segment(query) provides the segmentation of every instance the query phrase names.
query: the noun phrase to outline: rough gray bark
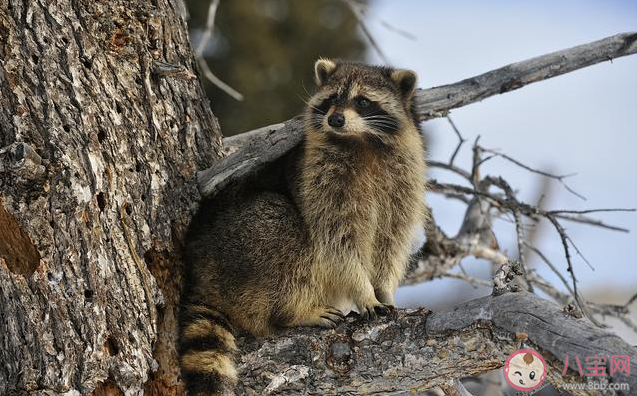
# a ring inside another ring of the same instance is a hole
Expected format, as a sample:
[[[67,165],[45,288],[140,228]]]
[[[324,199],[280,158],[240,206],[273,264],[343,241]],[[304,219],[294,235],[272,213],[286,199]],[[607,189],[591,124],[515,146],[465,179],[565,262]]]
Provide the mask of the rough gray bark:
[[[189,220],[191,208],[200,197],[192,176],[220,156],[221,134],[197,79],[156,76],[152,65],[159,60],[193,70],[195,64],[178,2],[125,0],[103,2],[62,0],[53,2],[0,0],[0,395],[27,394],[139,394],[144,387],[148,394],[181,394],[174,350],[174,313],[179,271],[178,248],[181,235]]]
[[[242,340],[239,347],[243,353],[239,364],[240,394],[321,395],[344,394],[408,394],[450,384],[455,379],[478,374],[502,367],[509,354],[520,348],[531,348],[540,352],[550,367],[548,378],[558,389],[562,381],[580,381],[575,357],[594,356],[629,355],[631,360],[631,376],[614,376],[613,381],[628,383],[632,389],[637,389],[637,350],[618,337],[599,329],[586,320],[571,317],[556,305],[532,294],[522,293],[507,293],[497,296],[490,296],[471,301],[448,311],[432,313],[425,309],[399,310],[391,316],[370,324],[363,324],[352,319],[333,330],[295,329],[266,341]],[[566,356],[570,356],[569,363],[570,370],[565,377],[561,376]]]
[[[461,107],[484,99],[488,97],[518,89],[528,84],[564,74],[594,64],[637,53],[637,32],[620,34],[597,41],[518,62],[453,84],[427,89],[420,89],[416,91],[417,113],[421,121],[446,115],[450,109]],[[239,135],[224,139],[225,151],[231,155],[216,163],[210,168],[198,174],[199,187],[203,194],[211,194],[247,174],[258,170],[263,165],[281,156],[297,145],[302,139],[302,126],[298,119],[293,119],[281,124],[277,124]]]

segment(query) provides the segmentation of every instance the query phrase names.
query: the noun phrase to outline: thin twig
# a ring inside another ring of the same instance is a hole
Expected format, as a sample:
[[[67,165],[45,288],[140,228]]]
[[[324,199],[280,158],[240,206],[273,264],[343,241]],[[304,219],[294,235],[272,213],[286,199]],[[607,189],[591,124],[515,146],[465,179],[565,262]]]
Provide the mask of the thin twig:
[[[457,174],[461,176],[469,181],[471,180],[471,175],[463,169],[456,166],[455,165],[433,160],[428,160],[427,163],[428,166],[431,167],[439,168],[447,170]]]
[[[560,280],[570,293],[575,301],[577,298],[574,291],[571,287],[566,279],[552,262],[537,248],[533,246],[525,241],[524,243],[526,246],[528,248],[539,256],[542,260],[555,274]]]
[[[630,305],[635,301],[637,300],[637,293],[635,293],[627,302],[627,303],[623,306],[627,308]]]
[[[388,65],[391,64],[388,58],[384,53],[378,44],[368,28],[365,22],[365,15],[364,17],[365,10],[363,6],[351,0],[342,0],[350,9],[354,15],[363,33],[367,38],[372,46],[376,51],[379,55],[384,63]]]
[[[195,52],[195,56],[204,75],[211,83],[236,100],[241,102],[244,98],[243,95],[217,77],[211,70],[203,54],[206,47],[213,34],[214,25],[217,9],[221,0],[212,0],[209,6],[206,25],[199,43]]]
[[[398,28],[386,21],[381,18],[379,18],[380,24],[387,29],[395,33],[400,35],[405,38],[413,41],[417,41],[417,37],[409,32],[406,31]]]
[[[491,149],[487,149],[483,148],[483,151],[488,152],[496,156],[500,157],[521,167],[533,173],[539,174],[546,177],[556,180],[568,191],[582,200],[586,200],[586,198],[582,195],[573,190],[569,185],[564,182],[565,178],[571,177],[576,175],[575,173],[562,175],[557,175],[533,168],[507,155]]]
[[[567,271],[571,276],[573,287],[573,294],[583,314],[589,318],[594,324],[601,327],[602,325],[593,316],[588,309],[584,299],[580,299],[577,286],[577,281],[572,262],[569,247],[568,245],[569,239],[565,231],[561,225],[553,215],[549,215],[545,217],[553,224],[561,239],[565,256],[567,263]]]
[[[214,23],[218,6],[219,6],[220,0],[212,0],[209,6],[207,18],[206,25],[204,30],[200,41],[194,54],[198,57],[202,57],[206,46],[208,42],[212,36],[212,32],[214,27]]]
[[[454,161],[461,148],[461,147],[466,140],[465,139],[462,135],[450,116],[451,115],[447,115],[447,119],[453,130],[457,136],[459,141],[459,142],[454,151],[449,161],[449,166],[453,166]]]
[[[567,214],[556,214],[555,217],[565,220],[579,223],[586,224],[615,231],[628,233],[630,230],[626,228],[616,226],[607,224],[599,220],[590,218],[583,216],[571,216]]]
[[[605,208],[601,209],[577,210],[552,210],[548,213],[555,214],[587,214],[591,213],[610,212],[633,212],[637,211],[637,209],[633,208]]]
[[[207,63],[203,58],[199,58],[198,62],[206,78],[220,89],[238,101],[242,101],[245,97],[243,95],[218,78],[210,69]]]
[[[442,277],[462,280],[470,284],[475,288],[480,287],[491,287],[493,286],[492,282],[466,274],[460,273],[455,273],[447,272],[442,275]]]

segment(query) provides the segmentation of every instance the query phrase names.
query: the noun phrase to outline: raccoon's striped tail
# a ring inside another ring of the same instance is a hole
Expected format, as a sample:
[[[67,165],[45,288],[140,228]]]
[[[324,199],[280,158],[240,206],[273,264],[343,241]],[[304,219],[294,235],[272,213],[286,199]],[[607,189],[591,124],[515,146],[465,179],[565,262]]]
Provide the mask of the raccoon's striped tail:
[[[181,308],[179,322],[179,349],[181,373],[189,396],[225,396],[234,395],[234,389],[237,379],[233,358],[237,350],[231,326],[222,313],[217,310],[206,305],[196,304],[183,304]]]

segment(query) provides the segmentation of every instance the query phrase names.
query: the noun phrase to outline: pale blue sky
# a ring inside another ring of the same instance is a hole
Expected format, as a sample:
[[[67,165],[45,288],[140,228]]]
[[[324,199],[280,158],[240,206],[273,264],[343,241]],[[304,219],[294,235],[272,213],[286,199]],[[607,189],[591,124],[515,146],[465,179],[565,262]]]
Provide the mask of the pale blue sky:
[[[451,116],[469,141],[480,135],[483,146],[496,148],[530,165],[557,173],[578,173],[567,182],[588,199],[583,201],[567,192],[555,182],[545,206],[551,208],[583,209],[613,207],[637,207],[637,55],[607,62],[539,83],[453,111]],[[393,65],[417,70],[422,88],[451,83],[511,63],[627,31],[637,31],[637,2],[621,1],[456,1],[450,2],[375,0],[369,25],[375,37]],[[637,292],[637,213],[601,214],[601,219],[632,230],[628,235],[571,223],[565,223],[572,238],[596,269],[592,272],[581,259],[575,257],[575,267],[582,289],[590,292],[609,287]],[[537,190],[538,177],[500,160],[492,160],[484,169],[487,173],[503,176],[519,189],[521,198],[532,200]],[[431,131],[430,159],[447,159],[456,144],[455,136],[445,120],[435,120],[424,125]],[[429,200],[438,219],[449,234],[455,234],[462,215],[461,207],[432,194]],[[447,287],[470,287],[452,280],[399,291],[398,301],[407,304],[417,300],[431,301]],[[543,225],[538,244],[562,270],[566,265],[559,238],[549,226]],[[509,224],[497,224],[497,231],[502,246],[514,247],[513,230]],[[417,36],[417,41],[410,41],[382,27],[378,17]],[[457,161],[469,167],[469,150],[465,150]],[[447,173],[432,172],[434,178],[457,181]],[[370,51],[370,62],[381,63],[374,51]],[[553,282],[555,278],[548,270],[540,271]],[[468,259],[466,268],[481,266]]]

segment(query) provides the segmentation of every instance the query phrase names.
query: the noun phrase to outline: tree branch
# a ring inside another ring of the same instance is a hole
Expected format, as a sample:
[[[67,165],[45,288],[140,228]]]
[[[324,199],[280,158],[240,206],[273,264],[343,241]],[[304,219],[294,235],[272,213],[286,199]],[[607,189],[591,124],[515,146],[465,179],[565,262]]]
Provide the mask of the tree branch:
[[[417,110],[421,120],[444,116],[449,110],[482,100],[488,97],[518,89],[526,85],[571,72],[575,70],[624,56],[633,54],[637,52],[637,31],[619,34],[596,41],[511,64],[489,72],[451,84],[419,91],[417,95]]]
[[[522,61],[452,84],[423,90],[419,89],[416,94],[417,113],[421,121],[446,115],[450,109],[461,107],[484,99],[491,96],[520,88],[525,85],[550,78],[601,62],[637,53],[637,32],[629,32],[616,35],[597,41]],[[224,145],[234,153],[198,174],[198,183],[203,194],[213,193],[227,184],[261,168],[263,164],[273,161],[286,153],[302,140],[302,126],[299,119],[295,118],[284,123],[262,128],[240,135],[224,139]]]
[[[243,353],[238,364],[240,383],[237,394],[375,394],[408,390],[422,391],[447,384],[452,380],[500,368],[510,353],[524,346],[540,351],[549,366],[549,380],[559,387],[561,381],[576,381],[578,379],[561,376],[566,356],[570,356],[569,362],[570,374],[578,372],[574,357],[628,355],[633,365],[637,362],[637,350],[618,337],[598,329],[585,320],[569,316],[558,306],[531,294],[523,293],[507,293],[499,296],[490,296],[471,301],[448,311],[433,313],[423,308],[414,310],[398,310],[390,316],[369,324],[351,318],[334,330],[294,329],[263,342],[243,337],[240,342]],[[616,381],[629,383],[632,389],[637,389],[637,370],[631,370],[630,376],[609,377]]]

